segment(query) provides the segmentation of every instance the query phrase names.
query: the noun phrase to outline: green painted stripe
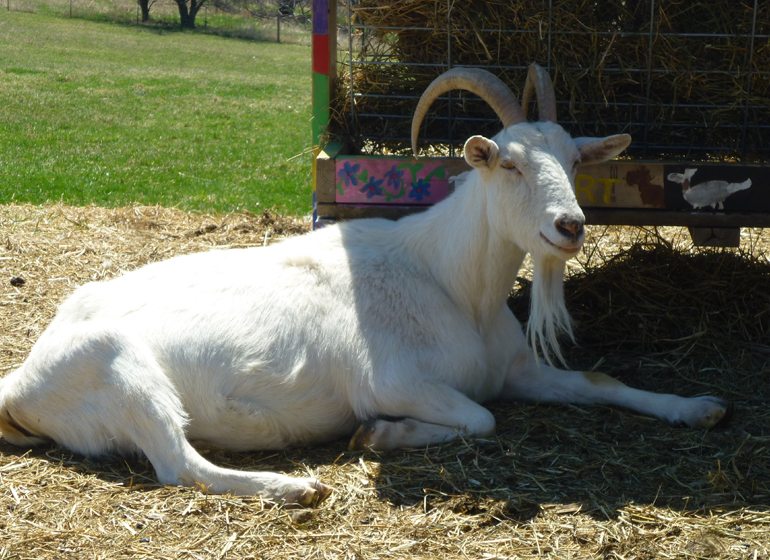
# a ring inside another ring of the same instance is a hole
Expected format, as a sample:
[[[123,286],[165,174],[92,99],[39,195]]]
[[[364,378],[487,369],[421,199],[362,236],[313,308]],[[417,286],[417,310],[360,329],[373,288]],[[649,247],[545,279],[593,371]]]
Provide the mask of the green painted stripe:
[[[318,146],[322,135],[326,132],[330,119],[330,81],[328,76],[314,72],[312,78],[312,137],[313,145]]]

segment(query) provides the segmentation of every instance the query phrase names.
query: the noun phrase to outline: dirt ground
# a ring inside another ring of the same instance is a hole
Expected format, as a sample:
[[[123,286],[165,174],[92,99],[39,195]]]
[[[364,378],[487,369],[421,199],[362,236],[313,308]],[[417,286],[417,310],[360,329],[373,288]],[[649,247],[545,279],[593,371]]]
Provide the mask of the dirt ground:
[[[344,440],[320,447],[257,453],[205,452],[217,464],[243,469],[270,470],[317,476],[336,490],[318,509],[291,509],[264,504],[258,498],[204,495],[197,490],[158,486],[146,460],[86,459],[54,446],[25,451],[0,441],[0,559],[85,558],[191,558],[424,559],[447,558],[770,559],[770,382],[770,235],[760,230],[744,230],[741,250],[693,249],[685,232],[673,229],[592,228],[583,255],[571,263],[565,287],[576,324],[577,345],[567,350],[571,367],[602,369],[637,387],[690,395],[713,393],[733,401],[734,415],[725,426],[709,431],[676,428],[628,412],[611,409],[509,404],[490,404],[499,424],[496,437],[384,454],[347,452]],[[0,376],[20,364],[66,294],[83,282],[104,278],[174,254],[224,246],[260,245],[308,230],[309,222],[266,214],[203,215],[146,207],[115,209],[0,205]],[[509,304],[526,321],[529,283],[525,272],[517,281]]]

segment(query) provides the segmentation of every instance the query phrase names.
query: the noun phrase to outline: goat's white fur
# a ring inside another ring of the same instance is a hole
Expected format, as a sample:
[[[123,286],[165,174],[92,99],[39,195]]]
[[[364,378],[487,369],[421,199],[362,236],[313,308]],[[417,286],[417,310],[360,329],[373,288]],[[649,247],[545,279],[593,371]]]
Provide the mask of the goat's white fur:
[[[149,265],[109,281],[84,285],[67,299],[22,366],[0,382],[0,430],[9,442],[27,447],[50,439],[81,454],[145,453],[164,484],[202,485],[211,492],[261,495],[270,499],[313,505],[330,491],[316,479],[219,468],[206,460],[187,442],[197,441],[227,449],[248,450],[312,444],[354,434],[351,445],[383,449],[434,444],[465,435],[491,435],[495,418],[479,403],[493,399],[615,404],[689,426],[712,426],[725,414],[725,402],[709,397],[687,398],[636,391],[602,374],[561,371],[537,359],[505,301],[526,252],[532,253],[535,264],[530,341],[546,355],[558,354],[557,332],[570,329],[561,286],[564,262],[582,247],[582,214],[574,196],[574,165],[611,158],[628,145],[628,137],[574,140],[554,123],[519,123],[506,128],[492,140],[478,136],[467,140],[464,156],[474,169],[462,178],[454,194],[422,214],[391,221],[372,219],[341,223],[265,248],[221,250],[184,256]],[[566,236],[557,224],[566,217],[575,221],[575,236]]]

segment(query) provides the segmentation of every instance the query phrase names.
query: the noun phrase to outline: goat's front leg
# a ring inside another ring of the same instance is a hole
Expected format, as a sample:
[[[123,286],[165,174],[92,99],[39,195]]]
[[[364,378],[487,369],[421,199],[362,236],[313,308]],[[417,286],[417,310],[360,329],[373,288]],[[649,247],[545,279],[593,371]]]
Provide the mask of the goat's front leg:
[[[382,388],[378,395],[378,407],[377,416],[363,423],[350,440],[349,449],[370,449],[383,450],[420,447],[446,442],[462,436],[489,436],[495,431],[495,419],[488,410],[456,390],[444,384],[416,381],[399,390]]]
[[[728,402],[712,396],[684,397],[671,394],[656,393],[632,388],[603,373],[597,372],[565,371],[532,361],[529,366],[510,373],[506,381],[503,397],[512,400],[519,399],[540,402],[617,406],[662,419],[674,425],[683,425],[699,428],[711,428],[720,422],[728,412]]]

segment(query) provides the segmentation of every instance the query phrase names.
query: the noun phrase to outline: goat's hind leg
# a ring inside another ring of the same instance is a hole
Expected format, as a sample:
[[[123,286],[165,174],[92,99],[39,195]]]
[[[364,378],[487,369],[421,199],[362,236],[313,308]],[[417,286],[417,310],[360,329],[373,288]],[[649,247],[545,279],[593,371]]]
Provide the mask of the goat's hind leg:
[[[201,456],[186,439],[185,430],[187,419],[181,401],[169,379],[142,340],[120,331],[91,328],[82,328],[58,341],[55,336],[39,347],[22,367],[3,382],[0,415],[10,410],[18,422],[36,436],[47,437],[66,447],[86,455],[99,455],[111,452],[141,452],[150,460],[161,483],[198,487],[211,493],[261,496],[272,501],[313,506],[330,494],[331,489],[312,478],[297,478],[277,473],[240,471],[218,467]]]
[[[305,506],[314,506],[324,500],[331,492],[331,488],[312,478],[291,477],[283,474],[269,472],[241,471],[219,467],[210,462],[198,453],[187,440],[181,425],[160,420],[154,429],[138,434],[136,442],[151,462],[160,481],[167,484],[197,487],[206,492],[215,494],[256,495],[272,501]],[[154,403],[145,409],[148,414],[154,414]]]
[[[257,495],[272,501],[305,506],[314,506],[324,500],[331,492],[331,488],[312,478],[300,478],[269,472],[242,471],[218,467],[199,454],[186,438],[184,431],[184,420],[178,415],[169,415],[165,404],[154,394],[146,394],[131,406],[142,419],[140,428],[133,437],[135,445],[144,453],[152,464],[160,481],[165,484],[197,487],[206,492],[216,494]],[[167,394],[166,399],[177,397]]]

